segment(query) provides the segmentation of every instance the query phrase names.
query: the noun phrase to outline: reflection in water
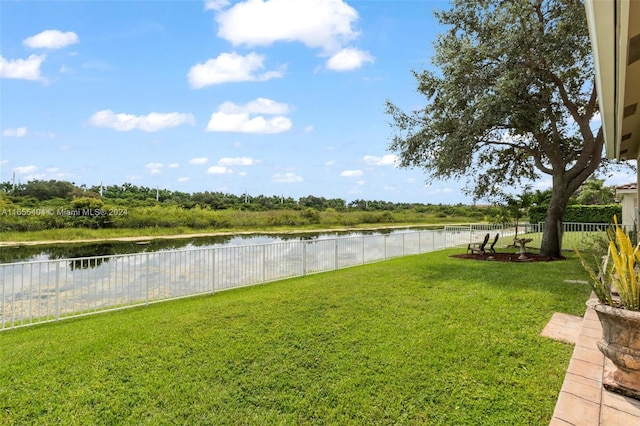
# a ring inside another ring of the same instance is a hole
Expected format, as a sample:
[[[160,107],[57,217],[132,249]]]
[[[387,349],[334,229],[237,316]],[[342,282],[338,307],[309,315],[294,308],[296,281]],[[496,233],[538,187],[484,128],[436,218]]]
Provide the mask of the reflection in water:
[[[97,267],[110,260],[110,258],[99,257],[97,258],[86,258],[74,259],[69,262],[69,267],[71,271],[78,269],[82,269],[93,268]]]
[[[140,242],[110,242],[88,243],[54,244],[35,246],[24,246],[4,247],[0,248],[0,263],[9,263],[64,259],[75,259],[68,263],[71,270],[94,268],[109,260],[97,257],[124,254],[147,253],[182,249],[215,247],[219,246],[263,244],[284,241],[311,241],[320,239],[333,238],[337,236],[386,235],[399,232],[400,230],[386,229],[377,231],[340,232],[336,231],[328,233],[264,234],[229,235],[172,239],[158,239]],[[411,229],[404,229],[400,232],[411,231]]]

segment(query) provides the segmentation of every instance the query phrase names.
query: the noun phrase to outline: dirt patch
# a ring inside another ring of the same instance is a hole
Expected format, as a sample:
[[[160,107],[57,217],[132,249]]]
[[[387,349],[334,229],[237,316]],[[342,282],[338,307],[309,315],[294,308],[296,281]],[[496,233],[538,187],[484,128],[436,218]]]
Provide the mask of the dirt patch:
[[[497,253],[493,253],[479,254],[475,253],[471,254],[465,253],[452,255],[449,257],[465,259],[489,261],[512,262],[516,262],[520,263],[527,262],[546,262],[562,260],[566,260],[566,258],[562,256],[558,257],[544,256],[534,253],[525,253],[526,259],[520,259],[520,254],[515,252],[499,252]]]

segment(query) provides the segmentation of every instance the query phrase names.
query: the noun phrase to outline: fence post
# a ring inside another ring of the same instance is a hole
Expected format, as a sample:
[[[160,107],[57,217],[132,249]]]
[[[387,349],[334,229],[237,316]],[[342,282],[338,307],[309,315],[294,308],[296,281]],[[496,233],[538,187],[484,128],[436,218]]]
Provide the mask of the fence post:
[[[146,305],[150,304],[149,303],[149,271],[150,255],[151,254],[147,253],[146,258],[146,271],[145,275],[146,277],[145,281],[146,291]]]
[[[403,233],[402,236],[402,243],[403,241],[402,248],[402,256],[405,256],[405,235],[407,235]]]
[[[334,240],[334,270],[337,270],[338,268],[338,240],[337,236]]]
[[[7,271],[7,267],[3,266],[2,268],[3,272],[2,291],[2,296],[1,300],[3,308],[5,305],[6,307],[5,300],[5,291]],[[5,323],[6,311],[4,308],[1,314],[2,316],[2,325],[1,329],[5,329]],[[15,275],[15,265],[12,269],[12,271]],[[24,274],[24,270],[22,273]]]
[[[211,282],[212,287],[211,290],[212,294],[215,293],[215,288],[216,268],[216,248],[212,248],[212,277]]]
[[[302,243],[302,275],[305,276],[306,274],[306,244],[303,240]]]
[[[59,319],[59,313],[60,291],[60,285],[59,281],[60,269],[60,263],[58,260],[56,263],[56,290],[55,311],[55,318],[57,322]]]
[[[264,243],[262,246],[262,282],[265,283],[266,281],[266,246]]]
[[[383,238],[384,244],[384,260],[387,260],[387,242],[388,240],[387,235],[384,235],[384,240]]]

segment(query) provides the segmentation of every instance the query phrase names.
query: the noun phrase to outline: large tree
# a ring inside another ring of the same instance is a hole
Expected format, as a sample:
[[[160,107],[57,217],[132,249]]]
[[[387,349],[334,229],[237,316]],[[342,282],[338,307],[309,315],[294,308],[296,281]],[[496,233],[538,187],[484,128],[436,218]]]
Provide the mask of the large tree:
[[[590,126],[597,109],[592,58],[584,7],[581,0],[454,0],[448,10],[435,12],[439,22],[447,28],[435,42],[434,70],[414,71],[419,91],[428,101],[423,109],[407,113],[392,103],[386,103],[397,131],[390,148],[399,155],[402,167],[422,167],[433,178],[466,178],[468,192],[478,199],[491,199],[546,174],[552,177],[552,195],[546,217],[541,254],[556,256],[561,252],[561,220],[570,197],[602,163],[603,145],[602,129],[592,130]]]

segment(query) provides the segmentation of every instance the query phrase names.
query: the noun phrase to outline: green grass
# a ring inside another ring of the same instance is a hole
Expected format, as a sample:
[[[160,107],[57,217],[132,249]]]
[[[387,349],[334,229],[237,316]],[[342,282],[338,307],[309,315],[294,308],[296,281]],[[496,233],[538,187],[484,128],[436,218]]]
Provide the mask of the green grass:
[[[585,286],[563,283],[563,279],[585,279],[576,259],[561,262],[518,264],[473,261],[449,258],[453,250],[410,257],[215,294],[20,329],[0,333],[0,424],[111,424],[120,423],[179,424],[354,424],[528,425],[549,423],[573,347],[538,335],[555,311],[582,316],[589,289]]]

